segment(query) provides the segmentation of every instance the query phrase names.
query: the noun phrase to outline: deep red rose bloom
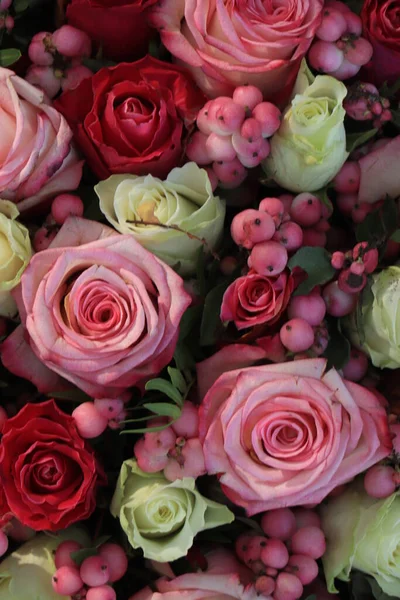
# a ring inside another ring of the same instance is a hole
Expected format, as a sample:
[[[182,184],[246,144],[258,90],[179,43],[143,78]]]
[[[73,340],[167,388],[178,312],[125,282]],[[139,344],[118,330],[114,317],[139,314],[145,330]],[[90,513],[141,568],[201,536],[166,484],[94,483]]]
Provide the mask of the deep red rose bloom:
[[[372,59],[364,69],[363,72],[366,77],[377,85],[381,85],[387,80],[389,84],[393,84],[400,76],[400,0],[364,0],[364,2],[361,14],[363,25],[363,35],[369,40],[373,47],[374,51]]]
[[[251,271],[248,274],[235,280],[226,291],[223,298],[221,310],[221,321],[233,321],[238,329],[242,329],[264,324],[272,325],[278,320],[287,306],[294,287],[293,277],[286,271],[277,276],[271,277],[263,276]]]
[[[91,168],[100,179],[106,179],[112,174],[132,174],[142,175],[150,173],[158,178],[165,178],[173,167],[179,166],[182,160],[189,127],[194,123],[198,111],[204,104],[206,100],[185,69],[148,57],[134,63],[122,63],[114,67],[102,69],[90,78],[83,80],[78,87],[63,94],[54,104],[66,118]]]
[[[0,445],[0,473],[1,481],[10,510],[23,524],[37,530],[46,530],[53,531],[63,529],[76,522],[88,518],[95,509],[95,498],[96,484],[103,483],[104,475],[99,471],[94,453],[90,445],[80,437],[73,418],[60,410],[52,399],[39,404],[26,404],[16,416],[8,420],[3,427],[3,435]]]
[[[138,59],[147,53],[149,40],[155,31],[149,26],[147,21],[149,10],[158,0],[72,0],[68,6],[66,12],[68,23],[86,32],[97,45],[102,48],[103,55],[116,61]]]

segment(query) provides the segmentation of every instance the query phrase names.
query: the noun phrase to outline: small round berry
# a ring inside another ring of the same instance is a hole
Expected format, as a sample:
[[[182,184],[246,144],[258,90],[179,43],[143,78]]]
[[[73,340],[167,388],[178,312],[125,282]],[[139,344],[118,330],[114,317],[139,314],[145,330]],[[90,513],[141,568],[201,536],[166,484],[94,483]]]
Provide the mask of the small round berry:
[[[303,242],[303,231],[300,226],[296,223],[292,221],[288,221],[282,223],[275,233],[273,239],[281,244],[285,247],[288,252],[292,252],[298,249],[302,246]]]
[[[73,595],[79,591],[83,587],[83,582],[77,567],[67,566],[61,566],[55,573],[52,578],[52,584],[54,591],[62,596],[69,596]]]
[[[262,135],[264,138],[268,138],[272,136],[279,128],[281,123],[281,112],[278,107],[273,104],[269,102],[262,102],[255,107],[252,112],[252,116],[259,122],[262,128]]]
[[[293,297],[290,302],[288,309],[288,315],[290,319],[299,318],[305,320],[312,326],[318,326],[324,319],[326,311],[326,306],[324,300],[320,295],[314,294],[315,295],[303,296],[301,295]]]
[[[289,559],[288,564],[285,570],[288,572],[291,572],[298,577],[303,585],[307,585],[313,581],[318,575],[318,565],[315,560],[308,556],[304,555],[299,555],[293,554]]]
[[[286,248],[278,242],[270,240],[268,241],[256,244],[253,248],[250,256],[248,260],[248,266],[261,275],[268,276],[278,275],[285,269],[288,260],[288,256]]]
[[[116,600],[117,596],[115,590],[111,586],[107,585],[103,585],[101,586],[93,587],[88,590],[86,596],[86,600]]]
[[[316,37],[327,42],[335,42],[347,31],[347,24],[346,19],[343,14],[333,9],[326,9],[323,12],[323,18],[321,23],[316,32]]]
[[[255,583],[255,589],[257,593],[267,597],[272,595],[275,589],[275,583],[274,578],[263,575],[258,577]]]
[[[333,185],[336,191],[342,194],[356,194],[359,190],[361,175],[361,170],[359,165],[357,161],[347,161],[336,176],[333,181]]]
[[[393,494],[396,489],[396,484],[394,480],[395,471],[392,467],[383,465],[375,465],[366,472],[364,479],[364,487],[368,495],[375,498],[385,498]]]
[[[176,435],[181,436],[187,439],[192,438],[198,437],[198,430],[199,424],[198,409],[192,402],[186,401],[183,406],[180,417],[172,424],[172,428]]]
[[[308,556],[314,559],[320,558],[324,553],[326,549],[326,543],[324,533],[320,528],[313,526],[308,526],[300,529],[291,537],[291,550],[293,554],[300,554]]]
[[[368,370],[368,357],[362,352],[357,349],[352,348],[351,352],[350,359],[342,369],[344,377],[351,381],[357,382],[361,380],[366,374]]]
[[[344,53],[333,43],[320,40],[317,40],[311,47],[308,54],[309,63],[313,68],[322,73],[331,73],[337,71],[343,63],[344,59]]]
[[[53,200],[51,208],[51,213],[54,219],[57,224],[62,225],[66,220],[70,216],[75,216],[82,217],[84,210],[84,206],[82,200],[77,196],[70,194],[60,194]]]
[[[296,530],[296,522],[294,514],[292,510],[288,508],[281,508],[266,512],[263,516],[261,522],[261,526],[265,534],[269,537],[276,538],[284,541],[290,538]]]
[[[296,353],[308,350],[314,344],[314,332],[310,324],[303,319],[296,318],[289,321],[283,325],[280,331],[280,338],[283,345],[290,351]]]
[[[331,260],[331,264],[334,269],[338,270],[342,269],[343,266],[345,261],[345,255],[342,251],[337,251],[332,254]]]
[[[289,553],[287,548],[283,541],[275,538],[271,538],[273,539],[268,539],[264,548],[262,548],[260,557],[263,563],[268,567],[279,569],[283,569],[287,565],[289,558]]]
[[[321,201],[315,196],[306,192],[300,194],[295,197],[291,205],[290,214],[293,220],[301,226],[304,227],[310,227],[316,224],[321,219],[322,213],[322,208]]]
[[[351,313],[354,309],[357,303],[357,296],[354,294],[348,294],[340,289],[337,281],[333,281],[324,288],[322,295],[326,305],[328,314],[335,317],[342,317]]]
[[[99,414],[108,419],[112,419],[118,417],[124,408],[124,403],[121,398],[109,399],[94,399],[94,405]]]
[[[233,220],[231,226],[231,235],[236,244],[250,250],[258,243],[267,241],[271,239],[275,232],[275,224],[272,217],[268,213],[251,209],[248,209],[236,215]]]
[[[297,529],[310,526],[321,527],[321,520],[318,514],[314,510],[298,507],[293,510],[296,522]]]
[[[91,53],[91,41],[89,36],[84,32],[70,25],[64,25],[53,33],[52,40],[59,53],[69,58],[80,57],[89,57]]]
[[[113,583],[121,579],[125,574],[128,568],[128,561],[126,553],[121,546],[113,543],[106,543],[101,546],[98,553],[107,561],[109,572],[109,582]]]
[[[212,132],[208,137],[205,144],[207,153],[210,158],[208,162],[219,161],[230,161],[236,158],[236,151],[233,146],[231,136],[220,136]]]
[[[80,567],[80,577],[85,584],[91,587],[101,586],[105,584],[109,581],[109,570],[108,563],[104,556],[97,555],[95,556],[90,556],[83,561]]]
[[[303,587],[299,578],[294,575],[290,573],[282,572],[278,574],[276,581],[276,585],[274,595],[274,600],[297,600],[302,597],[303,591]]]
[[[200,131],[196,131],[191,137],[186,147],[186,156],[192,161],[196,162],[200,166],[207,165],[212,162],[208,149],[206,144],[209,136],[205,134]]]
[[[280,199],[271,197],[267,197],[262,200],[259,205],[259,210],[268,213],[273,219],[277,228],[281,225],[285,212],[285,208],[283,203]]]
[[[250,85],[245,86],[240,86],[235,89],[233,93],[233,101],[237,104],[241,106],[245,109],[246,113],[253,110],[257,105],[263,101],[263,96],[261,91],[256,86]]]
[[[63,542],[57,547],[54,559],[56,568],[58,569],[64,566],[76,567],[76,562],[72,559],[71,554],[72,553],[82,549],[82,545],[77,542],[73,540],[68,540]]]
[[[84,402],[74,409],[72,416],[74,419],[79,433],[84,439],[89,439],[97,437],[103,433],[107,427],[108,419],[99,413],[93,402]]]

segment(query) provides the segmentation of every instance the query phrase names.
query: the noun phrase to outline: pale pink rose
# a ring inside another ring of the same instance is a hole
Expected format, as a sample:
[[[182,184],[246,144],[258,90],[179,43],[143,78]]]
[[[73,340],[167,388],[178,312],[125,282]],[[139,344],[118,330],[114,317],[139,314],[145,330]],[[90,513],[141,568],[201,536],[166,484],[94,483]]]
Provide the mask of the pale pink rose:
[[[320,503],[333,489],[351,479],[390,454],[392,447],[385,410],[372,392],[354,383],[343,380],[334,369],[325,373],[326,359],[311,359],[242,369],[225,373],[215,382],[203,400],[200,410],[200,438],[203,443],[206,467],[209,474],[218,474],[225,494],[235,503],[245,508],[249,515],[281,507]]]
[[[13,71],[0,67],[0,125],[1,133],[0,156],[0,197],[17,203],[20,212],[35,208],[61,192],[77,189],[81,178],[83,162],[78,160],[78,156],[72,146],[72,132],[63,116],[54,108],[48,104],[42,91],[15,75]]]
[[[266,99],[285,101],[291,93],[301,61],[308,49],[322,18],[323,0],[270,0],[266,2],[250,0],[161,0],[153,8],[150,17],[152,24],[159,29],[162,41],[175,58],[190,69],[199,87],[210,97],[230,95],[237,85],[251,84],[260,87]]]
[[[171,579],[163,578],[158,580],[155,584],[158,592],[154,592],[148,587],[133,595],[129,600],[177,600],[181,598],[187,600],[215,600],[219,598],[226,600],[261,600],[251,582],[253,574],[236,560],[232,554],[219,549],[207,555],[208,566],[206,571],[187,574]],[[263,596],[264,600],[269,598]]]
[[[379,139],[379,143],[373,145],[371,151],[359,159],[358,163],[360,167],[360,186],[358,194],[360,203],[374,203],[380,200],[384,200],[388,195],[395,200],[400,194],[399,160],[400,152],[400,135],[395,138],[383,141]]]
[[[94,398],[115,397],[129,387],[142,384],[166,366],[173,356],[178,336],[180,319],[190,303],[190,296],[184,291],[182,279],[169,267],[144,248],[129,235],[121,235],[99,223],[72,217],[66,221],[49,249],[35,254],[23,275],[16,297],[22,323],[1,345],[3,365],[14,374],[31,380],[41,392],[51,392],[59,389],[64,377]]]

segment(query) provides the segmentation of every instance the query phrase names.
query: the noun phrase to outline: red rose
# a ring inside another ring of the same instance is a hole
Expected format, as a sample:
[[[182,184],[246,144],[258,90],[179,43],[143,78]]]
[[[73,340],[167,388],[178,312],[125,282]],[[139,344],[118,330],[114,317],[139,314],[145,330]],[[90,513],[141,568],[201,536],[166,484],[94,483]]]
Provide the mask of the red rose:
[[[102,69],[92,77],[84,80],[75,89],[65,92],[54,104],[65,117],[70,125],[90,167],[100,179],[106,179],[112,174],[151,174],[162,179],[166,177],[171,169],[181,163],[189,126],[194,123],[198,111],[206,100],[184,69],[157,60],[148,56],[135,63],[122,63],[114,67]]]
[[[294,286],[293,277],[287,272],[283,272],[279,276],[267,277],[251,271],[248,274],[235,280],[226,291],[223,298],[221,310],[221,321],[233,321],[238,329],[243,329],[267,323],[271,325],[277,321],[287,306]]]
[[[369,40],[373,47],[374,53],[372,59],[364,69],[364,73],[368,79],[372,81],[378,86],[387,81],[392,85],[400,76],[400,0],[364,0],[364,2],[361,14],[363,25],[364,36]]]
[[[68,23],[86,32],[95,43],[102,48],[103,55],[116,61],[137,59],[141,57],[147,53],[149,40],[154,31],[147,22],[149,8],[155,4],[158,0],[73,0],[68,6],[66,12]]]
[[[88,518],[95,508],[95,490],[100,478],[94,453],[90,445],[80,437],[73,418],[60,410],[52,399],[39,404],[28,404],[14,417],[8,420],[3,427],[3,435],[0,445],[0,476],[5,495],[11,511],[23,524],[37,530],[48,530],[53,531],[63,529],[76,522]]]

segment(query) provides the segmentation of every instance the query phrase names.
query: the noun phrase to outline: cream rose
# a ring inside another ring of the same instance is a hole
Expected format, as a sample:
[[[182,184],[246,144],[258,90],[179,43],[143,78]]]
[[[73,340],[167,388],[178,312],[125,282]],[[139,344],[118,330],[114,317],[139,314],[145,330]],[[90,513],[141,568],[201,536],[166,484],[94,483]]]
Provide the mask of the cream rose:
[[[346,149],[346,134],[344,126],[345,111],[342,103],[348,91],[344,84],[330,76],[317,76],[314,81],[307,86],[310,77],[302,69],[295,87],[296,93],[283,115],[282,123],[278,131],[271,139],[271,153],[264,162],[264,168],[268,176],[281,186],[293,192],[315,191],[325,186],[339,171],[348,156]]]
[[[0,200],[0,316],[7,317],[13,316],[17,311],[16,304],[11,294],[11,290],[19,283],[22,274],[32,256],[32,252],[29,233],[26,227],[16,221],[19,211],[13,203],[5,200]]]
[[[134,548],[142,548],[145,557],[160,562],[169,562],[184,556],[193,544],[194,536],[201,531],[229,523],[234,520],[234,514],[226,507],[204,497],[196,490],[194,478],[185,478],[171,482],[166,479],[162,473],[144,473],[137,465],[136,461],[132,459],[123,463],[111,506],[112,515],[119,518],[122,527],[128,537],[129,541]]]
[[[190,274],[195,271],[197,254],[202,244],[201,239],[205,240],[208,248],[214,248],[220,240],[224,224],[225,204],[218,196],[214,196],[207,172],[192,162],[181,168],[172,169],[165,182],[150,175],[139,177],[132,175],[114,175],[98,184],[95,189],[100,201],[100,209],[114,228],[124,234],[131,234],[143,246],[155,254],[170,266],[178,267],[180,274]],[[172,228],[179,227],[180,231]],[[139,225],[138,221],[145,221]]]

